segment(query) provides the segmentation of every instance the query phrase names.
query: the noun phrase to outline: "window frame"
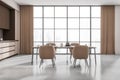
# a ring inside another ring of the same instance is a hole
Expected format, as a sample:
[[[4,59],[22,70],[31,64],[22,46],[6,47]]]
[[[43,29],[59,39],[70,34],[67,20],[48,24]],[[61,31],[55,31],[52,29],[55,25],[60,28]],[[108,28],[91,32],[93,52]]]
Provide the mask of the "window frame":
[[[100,30],[100,28],[92,28],[92,19],[96,18],[99,19],[102,17],[92,17],[92,7],[101,7],[99,6],[87,6],[75,5],[77,6],[71,5],[68,6],[64,5],[57,6],[56,4],[56,6],[50,5],[51,6],[47,5],[49,6],[44,5],[42,6],[33,6],[36,7],[42,7],[42,17],[33,17],[33,19],[38,18],[42,18],[42,28],[39,29],[42,29],[42,38],[41,36],[42,40],[43,41],[33,41],[33,43],[36,43],[34,44],[39,43],[41,43],[39,44],[46,45],[44,44],[50,41],[45,41],[44,38],[44,30],[54,30],[53,34],[54,38],[53,40],[55,40],[52,42],[59,43],[65,43],[69,41],[70,42],[78,42],[82,44],[85,43],[90,45],[88,46],[92,46],[92,43],[99,43],[102,41],[92,41],[92,30],[96,29]],[[55,31],[57,30],[66,30],[66,41],[56,41],[55,38]],[[71,41],[68,40],[69,30],[75,30],[78,29],[79,31],[79,41],[73,41],[69,40]],[[70,7],[79,7],[79,17],[69,17],[68,14],[68,8]],[[65,7],[66,9],[66,16],[64,17],[56,17],[55,14],[55,8],[57,7]],[[80,30],[90,30],[90,40],[88,41],[81,41],[80,36],[81,38],[80,33],[81,33]],[[90,17],[80,17],[80,7],[89,7],[90,9]],[[54,17],[44,17],[44,7],[54,7],[54,12],[53,13]],[[77,28],[69,28],[68,26],[69,22],[68,24],[69,19],[79,19],[79,27]],[[60,19],[58,18],[65,19],[66,19],[66,28],[56,28],[56,19]],[[53,22],[54,20],[54,24],[53,28],[44,28],[44,19],[48,19],[46,18],[50,19],[54,19]],[[81,24],[80,19],[85,19],[89,18],[90,20],[90,24],[89,22],[90,26],[89,28],[81,28],[80,22]],[[38,28],[34,28],[35,30]],[[99,52],[100,54],[100,51]]]

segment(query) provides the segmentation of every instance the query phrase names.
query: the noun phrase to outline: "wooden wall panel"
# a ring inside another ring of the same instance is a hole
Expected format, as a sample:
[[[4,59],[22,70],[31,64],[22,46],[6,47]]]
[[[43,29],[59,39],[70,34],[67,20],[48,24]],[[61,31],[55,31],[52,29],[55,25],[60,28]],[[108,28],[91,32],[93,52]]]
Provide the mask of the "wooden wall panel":
[[[33,39],[33,6],[20,6],[21,13],[20,14],[21,18],[20,16],[21,20],[20,19],[21,24],[20,22],[21,29],[21,33],[20,31],[21,35],[20,33],[21,37],[20,35],[21,39],[20,48],[21,53],[28,54],[32,53]]]
[[[113,6],[102,6],[101,9],[101,53],[104,54],[115,54],[115,45],[114,47],[115,41],[115,7]]]

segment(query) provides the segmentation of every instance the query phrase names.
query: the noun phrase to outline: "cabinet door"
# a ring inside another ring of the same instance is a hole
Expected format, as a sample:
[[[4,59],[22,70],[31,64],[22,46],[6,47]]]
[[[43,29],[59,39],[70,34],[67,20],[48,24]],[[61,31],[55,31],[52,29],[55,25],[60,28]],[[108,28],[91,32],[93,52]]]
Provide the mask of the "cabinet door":
[[[10,10],[8,8],[4,7],[1,5],[0,6],[0,28],[5,29],[9,29],[10,23],[9,25],[9,21],[10,17],[9,19],[10,15]]]
[[[12,41],[14,42],[11,41],[9,42],[4,42],[2,43],[1,41],[0,46],[0,60],[6,58],[15,54],[16,54],[17,50],[16,52],[16,42]]]

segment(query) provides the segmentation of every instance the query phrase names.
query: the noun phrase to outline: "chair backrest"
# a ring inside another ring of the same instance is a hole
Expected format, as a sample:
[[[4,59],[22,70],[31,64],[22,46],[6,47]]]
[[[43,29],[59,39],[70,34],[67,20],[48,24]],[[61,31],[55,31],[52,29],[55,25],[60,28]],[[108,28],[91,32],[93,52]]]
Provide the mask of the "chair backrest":
[[[45,45],[52,46],[56,46],[56,44],[54,43],[48,43]]]
[[[52,46],[40,46],[39,51],[39,55],[41,59],[53,59],[55,56],[55,48]]]
[[[88,57],[88,46],[75,46],[73,49],[72,54],[73,52],[73,57],[76,59],[87,59]]]
[[[74,46],[80,46],[80,44],[78,43],[72,43],[69,45]],[[71,46],[70,51],[71,54],[73,49],[73,48]]]

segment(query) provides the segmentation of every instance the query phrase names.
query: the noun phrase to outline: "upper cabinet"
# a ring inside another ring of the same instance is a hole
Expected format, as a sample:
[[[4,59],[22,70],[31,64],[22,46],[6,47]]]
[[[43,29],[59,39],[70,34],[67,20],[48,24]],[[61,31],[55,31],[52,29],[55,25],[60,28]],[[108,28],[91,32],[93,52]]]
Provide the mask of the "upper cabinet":
[[[1,5],[0,6],[0,29],[9,29],[10,27],[10,9]]]

